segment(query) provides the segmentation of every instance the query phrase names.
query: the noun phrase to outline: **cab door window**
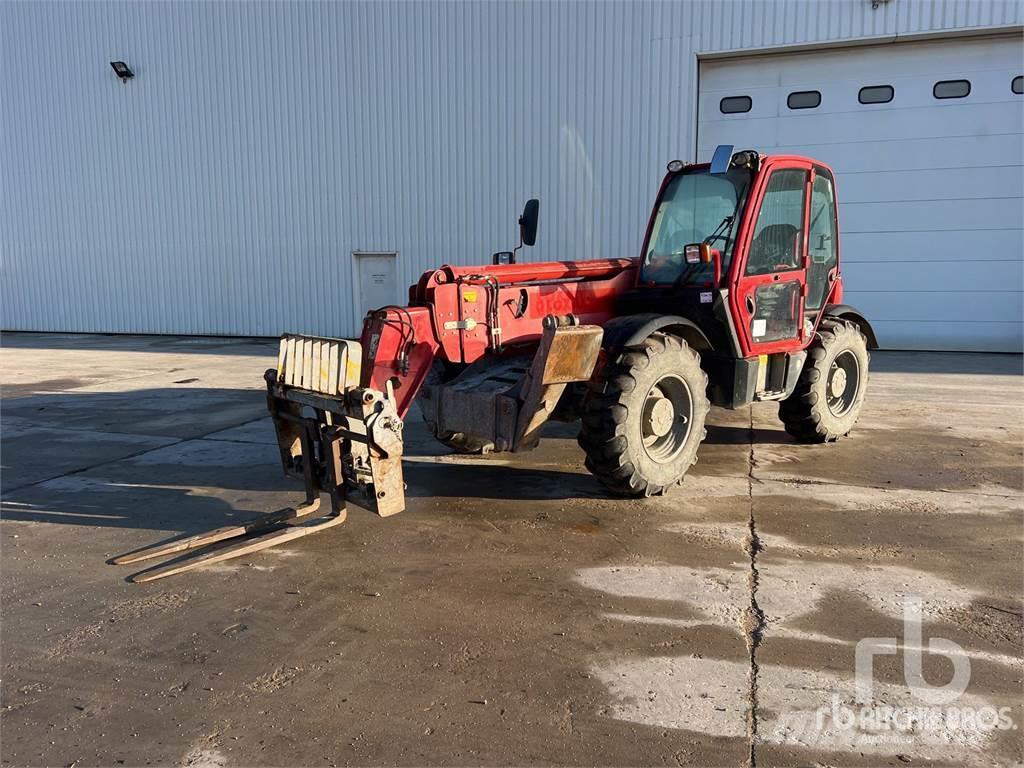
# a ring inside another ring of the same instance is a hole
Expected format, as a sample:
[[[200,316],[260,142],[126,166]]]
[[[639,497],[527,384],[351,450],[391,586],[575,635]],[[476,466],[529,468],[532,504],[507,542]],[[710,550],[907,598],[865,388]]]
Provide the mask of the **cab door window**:
[[[819,310],[827,295],[829,284],[829,274],[837,266],[838,250],[838,232],[833,179],[825,169],[816,169],[811,195],[808,247],[809,256],[806,280],[807,287],[806,302],[806,311],[811,312]]]
[[[772,173],[762,200],[748,253],[745,274],[749,276],[799,269],[802,262],[801,246],[807,182],[809,172],[804,169],[795,168],[778,170]]]
[[[803,309],[801,302],[803,258],[803,236],[808,170],[797,168],[775,170],[770,177],[758,213],[747,256],[745,276],[754,278],[751,292],[746,295],[745,304],[748,315],[750,336],[755,344],[766,343],[796,338],[799,332]]]

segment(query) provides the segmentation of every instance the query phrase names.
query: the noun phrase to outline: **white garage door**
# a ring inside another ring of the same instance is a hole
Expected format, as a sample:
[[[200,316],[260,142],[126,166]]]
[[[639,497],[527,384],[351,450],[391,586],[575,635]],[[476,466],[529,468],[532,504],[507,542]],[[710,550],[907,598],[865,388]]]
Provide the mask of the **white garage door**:
[[[883,348],[1021,351],[1024,274],[1022,135],[1022,46],[1020,36],[901,44],[701,62],[697,158],[708,161],[718,143],[770,153],[807,154],[834,167],[840,204],[841,257],[848,302],[863,310],[872,322]]]

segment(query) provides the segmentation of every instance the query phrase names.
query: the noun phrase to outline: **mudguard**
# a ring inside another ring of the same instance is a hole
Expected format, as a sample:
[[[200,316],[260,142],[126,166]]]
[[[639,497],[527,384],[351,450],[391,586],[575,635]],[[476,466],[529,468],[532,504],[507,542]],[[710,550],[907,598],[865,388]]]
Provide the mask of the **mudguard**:
[[[868,349],[878,349],[879,345],[874,330],[864,315],[858,309],[846,304],[827,304],[823,311],[823,316],[840,318],[851,321],[858,325],[861,331],[866,336]]]
[[[637,345],[652,334],[659,331],[668,331],[685,340],[690,347],[698,351],[711,350],[713,346],[703,331],[692,320],[679,316],[650,313],[643,313],[615,318],[604,325],[604,338],[602,346],[609,357],[613,357],[624,348]]]

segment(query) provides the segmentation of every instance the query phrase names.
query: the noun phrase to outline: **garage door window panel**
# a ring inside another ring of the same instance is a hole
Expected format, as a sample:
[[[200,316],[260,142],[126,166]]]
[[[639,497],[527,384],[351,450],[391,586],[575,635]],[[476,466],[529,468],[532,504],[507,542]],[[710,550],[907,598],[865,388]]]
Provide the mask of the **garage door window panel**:
[[[752,99],[748,96],[723,97],[720,102],[720,112],[726,114],[745,113],[750,111],[752,107]]]
[[[936,82],[933,87],[933,96],[937,99],[955,99],[967,97],[971,90],[971,85],[969,81],[961,79]]]
[[[858,94],[858,101],[862,104],[882,104],[891,102],[894,97],[894,88],[890,85],[877,85],[875,86],[866,86],[861,88]]]
[[[819,91],[814,90],[812,91],[802,91],[790,93],[787,99],[787,106],[790,110],[811,109],[819,107],[821,103],[821,95]]]
[[[902,41],[872,48],[827,48],[730,59],[701,59],[698,86],[701,100],[711,106],[698,114],[701,157],[710,156],[715,144],[728,143],[774,153],[806,154],[835,168],[835,196],[843,202],[839,255],[845,284],[844,299],[884,326],[875,329],[884,346],[909,348],[1015,350],[1022,348],[1020,258],[1024,251],[1020,221],[1021,106],[1024,102],[1024,77],[1019,36]],[[820,282],[811,223],[814,213],[810,187],[805,228],[806,289],[805,316],[815,316],[815,282]],[[739,282],[750,281],[750,290],[730,300],[744,344],[752,343],[743,304],[755,281],[772,281],[776,274],[749,278],[741,274]],[[716,108],[720,97],[746,93],[758,100],[750,115],[720,115]],[[932,93],[937,81],[969,80],[971,89],[967,97],[939,100]],[[818,89],[823,99],[819,108],[793,111],[786,107],[790,93]],[[962,254],[980,249],[994,260],[986,282],[983,271],[965,269]],[[893,99],[888,103],[859,103],[860,89],[890,85]],[[746,256],[757,215],[755,210],[739,233]],[[912,291],[896,290],[889,270],[910,276]],[[951,306],[971,321],[950,323]]]

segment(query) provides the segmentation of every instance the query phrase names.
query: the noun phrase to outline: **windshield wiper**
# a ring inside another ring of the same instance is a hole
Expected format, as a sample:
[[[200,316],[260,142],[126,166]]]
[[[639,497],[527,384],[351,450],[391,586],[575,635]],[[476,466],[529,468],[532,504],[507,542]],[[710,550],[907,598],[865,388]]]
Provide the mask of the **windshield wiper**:
[[[723,239],[727,240],[732,228],[732,225],[735,219],[734,215],[731,214],[726,216],[709,236],[705,238],[702,242],[708,244],[712,243],[719,239]]]
[[[723,240],[728,244],[731,234],[739,209],[745,199],[746,185],[738,191],[735,207],[732,214],[726,216],[723,219],[711,234],[702,241],[703,243],[710,244],[718,240]],[[676,287],[683,285],[693,271],[693,268],[701,264],[698,262],[683,272],[673,285]]]
[[[724,239],[727,244],[740,207],[744,202],[747,189],[745,184],[738,192],[736,202],[733,213],[725,217],[712,234],[704,242],[709,244],[718,239]],[[724,232],[720,231],[725,228]]]

